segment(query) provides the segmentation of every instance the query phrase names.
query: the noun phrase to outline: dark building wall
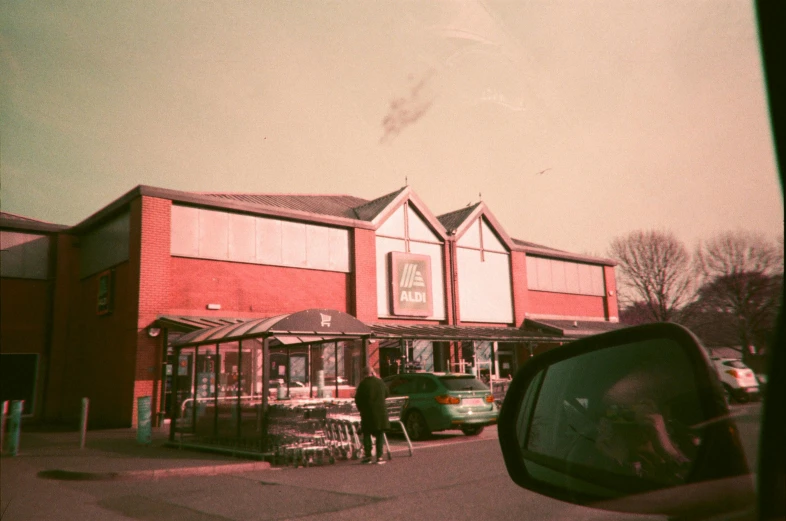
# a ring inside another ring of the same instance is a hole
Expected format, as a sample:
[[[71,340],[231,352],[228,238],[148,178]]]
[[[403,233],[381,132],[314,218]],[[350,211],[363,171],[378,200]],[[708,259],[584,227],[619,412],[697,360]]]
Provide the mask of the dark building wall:
[[[3,326],[0,330],[0,353],[43,353],[46,345],[46,327],[49,302],[49,282],[45,280],[36,280],[3,278],[0,287],[0,294],[3,304],[0,308],[0,322]]]
[[[13,354],[38,355],[34,363],[27,364],[33,361],[33,357],[10,357],[15,360],[22,358],[25,362],[25,368],[36,374],[16,374],[20,381],[14,381],[14,374],[4,375],[12,380],[4,382],[3,400],[9,398],[31,400],[14,394],[23,388],[28,389],[33,386],[31,393],[34,397],[32,403],[25,403],[25,414],[37,416],[42,408],[45,376],[48,361],[47,352],[47,327],[50,302],[50,283],[46,280],[38,280],[3,278],[0,284],[0,300],[3,304],[0,308],[0,352],[6,355]],[[5,369],[13,367],[9,364]]]
[[[80,405],[75,402],[79,397],[72,396],[73,392],[68,386],[68,375],[70,359],[69,349],[71,345],[69,338],[73,329],[72,318],[75,314],[72,300],[79,278],[79,260],[76,236],[61,233],[57,238],[57,263],[54,269],[54,293],[53,297],[51,350],[49,359],[43,415],[44,421],[57,422],[65,421],[69,416],[75,419]]]
[[[118,427],[130,427],[131,407],[133,388],[133,371],[136,349],[134,319],[136,315],[135,288],[136,284],[129,261],[113,267],[113,304],[111,313],[100,316],[97,312],[97,300],[100,274],[91,275],[79,281],[70,299],[71,308],[67,348],[68,352],[64,376],[63,411],[66,419],[75,420],[78,416],[82,396],[90,399],[89,424],[91,428]]]

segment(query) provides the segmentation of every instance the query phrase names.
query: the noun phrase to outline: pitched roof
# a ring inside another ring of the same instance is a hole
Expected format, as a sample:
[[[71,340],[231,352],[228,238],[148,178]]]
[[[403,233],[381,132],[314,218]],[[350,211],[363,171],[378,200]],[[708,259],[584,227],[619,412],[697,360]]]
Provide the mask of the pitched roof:
[[[201,193],[202,196],[263,206],[293,210],[328,216],[356,219],[355,207],[365,205],[368,200],[348,195],[312,195],[290,194],[256,194],[234,193]]]
[[[363,204],[356,206],[354,210],[356,218],[365,221],[372,221],[381,212],[398,196],[408,188],[405,186],[400,189],[380,197],[371,201],[368,201]]]
[[[469,205],[463,208],[436,217],[448,232],[449,234],[453,234],[481,203],[479,202],[473,205]]]
[[[528,254],[535,256],[542,256],[552,258],[571,260],[608,266],[616,266],[617,262],[612,259],[605,258],[573,253],[529,242],[514,238],[512,238],[513,243]]]
[[[566,251],[557,249],[547,246],[534,243],[527,241],[521,240],[516,238],[512,238],[512,240],[516,245],[523,246],[529,248],[534,248],[553,251],[556,253],[571,253]]]
[[[59,225],[48,222],[27,217],[7,212],[0,212],[0,227],[7,228],[13,228],[21,230],[32,231],[52,232],[64,230],[68,227],[64,225]]]
[[[31,218],[20,215],[2,211],[0,211],[0,218],[5,219],[17,221],[28,222],[32,222],[46,224],[53,224],[46,221]]]

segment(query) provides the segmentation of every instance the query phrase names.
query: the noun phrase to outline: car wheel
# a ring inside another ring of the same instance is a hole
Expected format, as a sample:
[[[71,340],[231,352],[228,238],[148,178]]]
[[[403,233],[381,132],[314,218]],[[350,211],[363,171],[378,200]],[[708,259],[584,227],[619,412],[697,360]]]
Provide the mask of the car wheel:
[[[468,425],[470,426],[462,426],[461,429],[464,434],[468,436],[476,436],[482,433],[484,429],[484,426]]]
[[[734,403],[734,397],[731,388],[727,385],[724,384],[723,388],[724,390],[724,396],[727,404],[731,404]]]
[[[411,411],[407,416],[405,423],[408,435],[414,441],[424,440],[430,433],[424,417],[419,411]]]

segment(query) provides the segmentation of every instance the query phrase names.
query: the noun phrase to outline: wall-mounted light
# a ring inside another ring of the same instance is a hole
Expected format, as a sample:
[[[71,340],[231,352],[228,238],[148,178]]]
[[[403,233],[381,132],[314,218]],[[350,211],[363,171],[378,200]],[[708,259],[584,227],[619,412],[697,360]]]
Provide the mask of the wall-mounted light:
[[[157,327],[150,327],[147,329],[147,333],[149,337],[154,338],[158,337],[161,333],[161,329]]]
[[[208,310],[219,310],[221,309],[221,305],[219,304],[211,303],[206,306]]]

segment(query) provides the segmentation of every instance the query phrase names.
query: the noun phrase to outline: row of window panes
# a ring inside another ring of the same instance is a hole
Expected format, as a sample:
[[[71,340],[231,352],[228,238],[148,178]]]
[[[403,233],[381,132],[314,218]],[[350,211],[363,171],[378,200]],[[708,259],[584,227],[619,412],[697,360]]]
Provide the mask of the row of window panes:
[[[348,230],[288,221],[180,206],[174,205],[172,211],[171,255],[180,256],[326,270],[332,271],[349,272],[349,235]]]
[[[537,257],[527,256],[527,267],[528,289],[535,290],[586,295],[604,296],[605,291],[603,267],[595,265]]]

